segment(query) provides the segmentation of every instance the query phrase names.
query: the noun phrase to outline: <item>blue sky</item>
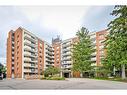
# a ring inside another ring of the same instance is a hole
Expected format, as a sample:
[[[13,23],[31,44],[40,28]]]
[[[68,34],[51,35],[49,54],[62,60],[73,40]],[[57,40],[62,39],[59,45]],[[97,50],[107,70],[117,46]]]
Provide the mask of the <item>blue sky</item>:
[[[40,38],[50,43],[52,38],[53,37],[57,37],[55,36],[60,35],[63,40],[71,37],[75,36],[76,32],[83,26],[87,27],[90,31],[99,31],[104,29],[107,28],[107,25],[113,18],[110,14],[115,6],[19,6],[0,6],[0,27],[1,25],[0,32],[0,62],[5,63],[6,61],[6,42],[8,31],[12,30],[10,29],[14,30],[20,26],[24,27],[25,28],[30,31],[36,35]]]

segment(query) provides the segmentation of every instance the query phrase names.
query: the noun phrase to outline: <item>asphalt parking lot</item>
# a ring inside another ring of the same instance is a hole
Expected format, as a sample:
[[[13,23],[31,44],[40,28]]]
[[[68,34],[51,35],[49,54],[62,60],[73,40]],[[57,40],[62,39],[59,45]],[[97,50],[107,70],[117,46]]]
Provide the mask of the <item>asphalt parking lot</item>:
[[[99,89],[97,90],[102,89],[127,89],[127,83],[113,81],[99,80],[90,79],[82,78],[68,78],[70,79],[62,80],[57,80],[59,81],[53,80],[28,80],[16,79],[6,80],[8,79],[4,80],[0,80],[0,90],[11,90],[9,89],[18,90],[22,90],[37,89],[48,89],[46,90],[50,89],[54,89],[52,90],[57,89],[55,90],[60,89],[68,89],[66,90],[73,89],[79,89],[83,90],[88,89]]]

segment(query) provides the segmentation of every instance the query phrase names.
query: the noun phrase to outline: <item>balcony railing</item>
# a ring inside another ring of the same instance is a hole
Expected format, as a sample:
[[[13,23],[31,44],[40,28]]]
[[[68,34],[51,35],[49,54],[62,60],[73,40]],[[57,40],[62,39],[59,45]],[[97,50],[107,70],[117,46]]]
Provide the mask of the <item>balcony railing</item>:
[[[71,52],[66,52],[68,53],[64,53],[62,54],[63,58],[65,56],[71,56]]]
[[[70,47],[71,45],[71,43],[66,43],[68,44],[64,44],[63,43],[62,48]]]
[[[91,61],[96,61],[96,57],[92,58],[91,57]]]
[[[32,38],[32,37],[29,36],[25,34],[24,37],[24,38],[33,42],[36,43],[37,40]]]
[[[36,49],[32,49],[28,47],[24,47],[24,50],[29,52],[36,53],[37,53],[37,50]]]
[[[25,45],[27,45],[31,47],[36,48],[38,46],[35,44],[33,44],[25,41],[24,44]]]

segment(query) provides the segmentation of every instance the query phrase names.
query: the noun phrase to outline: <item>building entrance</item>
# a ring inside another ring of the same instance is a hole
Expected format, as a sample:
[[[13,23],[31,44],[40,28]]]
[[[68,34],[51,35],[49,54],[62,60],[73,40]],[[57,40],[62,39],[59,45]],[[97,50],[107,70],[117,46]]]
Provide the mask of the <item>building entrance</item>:
[[[70,74],[68,73],[64,73],[64,77],[67,78],[71,77],[70,76]]]

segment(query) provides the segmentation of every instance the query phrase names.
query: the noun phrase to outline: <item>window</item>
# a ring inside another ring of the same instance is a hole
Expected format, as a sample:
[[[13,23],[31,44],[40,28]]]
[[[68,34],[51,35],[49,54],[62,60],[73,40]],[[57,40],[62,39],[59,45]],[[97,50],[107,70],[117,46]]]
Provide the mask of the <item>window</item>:
[[[17,38],[19,38],[19,35],[17,35]]]
[[[12,36],[14,36],[14,33],[12,33]]]
[[[14,47],[14,44],[11,45]]]
[[[59,49],[59,47],[56,48]]]
[[[19,49],[19,46],[17,46],[17,49]]]
[[[100,40],[99,42],[100,44],[104,44],[104,41],[106,40]]]
[[[17,44],[19,44],[19,41],[17,41]]]
[[[99,38],[104,38],[104,34],[99,34]]]
[[[59,54],[58,53],[56,57],[59,58]]]

